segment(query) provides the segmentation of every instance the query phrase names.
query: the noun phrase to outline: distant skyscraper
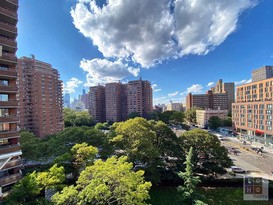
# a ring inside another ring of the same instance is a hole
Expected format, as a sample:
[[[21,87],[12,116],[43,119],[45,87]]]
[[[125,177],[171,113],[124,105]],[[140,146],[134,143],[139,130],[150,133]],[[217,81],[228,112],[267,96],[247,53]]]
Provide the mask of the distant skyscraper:
[[[64,107],[66,108],[70,108],[70,94],[66,93],[64,96]]]
[[[18,110],[18,101],[16,96],[18,93],[18,87],[16,83],[17,79],[17,73],[16,69],[17,59],[16,55],[17,45],[16,39],[17,35],[17,29],[16,25],[18,21],[17,8],[18,10],[18,1],[12,0],[0,0],[0,140],[0,198],[3,198],[10,190],[12,185],[18,181],[21,178],[22,174],[20,170],[21,162],[20,156],[22,153],[18,140],[20,135],[17,126],[19,120],[17,112]]]
[[[59,74],[57,70],[53,68],[50,64],[38,60],[37,61],[33,55],[32,58],[23,57],[19,59],[17,69],[18,67],[19,79],[19,89],[20,111],[20,127],[28,130],[34,133],[36,136],[41,137],[61,131],[64,128],[63,113],[62,81],[59,80]]]

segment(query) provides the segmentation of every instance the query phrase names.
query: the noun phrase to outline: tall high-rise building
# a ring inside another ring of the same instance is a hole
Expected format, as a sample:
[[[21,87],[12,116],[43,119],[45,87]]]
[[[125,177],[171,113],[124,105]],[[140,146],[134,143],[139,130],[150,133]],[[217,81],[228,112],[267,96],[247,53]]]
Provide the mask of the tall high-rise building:
[[[205,94],[198,94],[192,95],[194,94],[189,93],[186,98],[186,109],[189,109],[193,107],[197,107],[199,108],[206,109],[219,110],[217,109],[223,110],[227,110],[228,108],[228,94],[226,93],[214,93],[210,90]]]
[[[260,68],[252,71],[252,82],[254,82],[267,79],[269,78],[273,78],[273,66],[264,66]]]
[[[39,137],[43,137],[47,135],[53,134],[64,129],[63,113],[62,83],[59,79],[59,75],[58,71],[49,64],[38,60],[32,55],[32,58],[23,57],[18,60],[19,88],[20,112],[20,128],[28,130],[32,132]]]
[[[115,83],[109,83],[105,85],[105,91],[106,109],[106,121],[111,121],[115,122],[122,121],[122,102],[124,99],[123,94],[123,87],[121,83],[117,83],[113,82]]]
[[[17,34],[17,27],[16,27],[18,19],[17,14],[18,4],[18,0],[1,0],[0,3],[0,198],[5,197],[6,193],[12,188],[10,187],[21,178],[22,174],[20,170],[21,163],[20,156],[22,154],[20,146],[18,142],[19,134],[20,136],[17,126],[19,119],[17,114],[18,104],[17,96],[18,92],[18,88],[16,83],[17,77],[17,72],[16,68],[17,60],[16,54],[17,46],[16,40]]]
[[[235,101],[235,86],[234,82],[224,83],[223,82],[221,78],[216,84],[215,86],[211,88],[212,92],[216,94],[221,93],[227,93],[228,97],[228,109],[230,113],[232,109],[232,103],[236,102]]]
[[[234,130],[242,135],[247,138],[253,140],[257,140],[263,143],[268,143],[273,141],[273,121],[273,77],[269,78],[242,85],[236,87],[236,103],[233,103],[232,116]]]
[[[95,86],[90,88],[90,94],[89,112],[93,117],[96,122],[115,121],[113,122],[126,120],[129,114],[133,112],[137,112],[141,117],[147,117],[148,113],[153,111],[152,91],[151,85],[149,81],[145,81],[141,80],[131,81],[127,84],[115,83],[109,83],[104,86]]]
[[[64,96],[64,107],[66,108],[70,108],[70,94],[68,93],[67,92]]]
[[[95,122],[105,122],[106,120],[105,100],[105,87],[101,85],[96,86],[90,87],[90,91],[89,98],[90,102],[89,103],[89,113],[92,117]]]
[[[139,80],[133,81],[129,81],[127,87],[127,111],[128,115],[131,113],[135,112],[139,113],[139,115],[143,117],[147,117],[148,113],[153,111],[153,107],[152,90],[151,83],[148,81],[144,81],[141,79]]]

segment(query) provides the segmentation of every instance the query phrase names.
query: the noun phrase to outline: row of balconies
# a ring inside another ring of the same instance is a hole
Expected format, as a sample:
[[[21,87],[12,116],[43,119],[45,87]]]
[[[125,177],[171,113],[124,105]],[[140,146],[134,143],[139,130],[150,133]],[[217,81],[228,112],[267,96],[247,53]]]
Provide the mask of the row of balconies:
[[[8,47],[7,50],[14,51],[14,53],[17,49],[17,43],[15,39],[9,38],[4,37],[0,36],[0,45],[5,46],[3,47]],[[12,49],[9,49],[10,48]]]
[[[17,93],[18,91],[18,87],[17,86],[7,85],[0,85],[0,92],[3,93]]]
[[[16,10],[11,10],[1,7],[0,8],[0,13],[6,16],[11,17],[17,20],[18,19],[18,15]]]
[[[13,138],[17,136],[18,136],[18,139],[19,137],[20,133],[19,135],[19,130],[15,129],[17,130],[14,130],[10,129],[12,130],[1,131],[0,134],[0,139],[5,138]]]
[[[15,159],[17,160],[12,160],[7,163],[1,170],[5,170],[10,169],[16,167],[18,167],[22,165],[22,160],[20,159]]]
[[[0,185],[1,187],[4,186],[15,183],[22,178],[22,173],[20,172],[15,174],[10,175],[0,178]]]
[[[14,34],[10,36],[14,36],[14,38],[17,34],[17,27],[13,25],[3,22],[0,21],[0,28],[3,30],[8,31],[6,32]]]
[[[1,57],[0,55],[0,62],[1,60],[11,63],[15,64],[13,63],[17,63],[17,57],[14,55],[16,54],[8,53],[3,52],[2,55]]]
[[[0,123],[11,122],[18,122],[19,121],[19,117],[15,115],[10,115],[8,116],[1,116],[0,119]]]
[[[17,73],[15,69],[5,70],[1,70],[0,68],[0,76],[6,78],[4,77],[9,78],[17,78]],[[0,58],[1,60],[1,56]]]
[[[17,107],[18,105],[18,101],[16,100],[10,100],[6,101],[0,101],[0,107],[3,107],[1,108],[5,107],[9,108],[10,107]]]
[[[19,143],[17,144],[8,145],[4,146],[0,146],[0,155],[4,154],[8,154],[9,153],[21,151],[21,148]]]

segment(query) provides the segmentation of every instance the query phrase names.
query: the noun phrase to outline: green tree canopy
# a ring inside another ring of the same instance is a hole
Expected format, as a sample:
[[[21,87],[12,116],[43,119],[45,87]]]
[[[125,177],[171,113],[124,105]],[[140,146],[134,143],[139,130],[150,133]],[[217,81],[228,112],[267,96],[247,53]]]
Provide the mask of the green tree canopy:
[[[145,200],[149,198],[149,190],[151,186],[151,182],[145,182],[143,177],[144,173],[143,171],[139,171],[135,172],[132,170],[133,166],[132,163],[128,163],[126,157],[111,157],[105,161],[99,160],[94,163],[94,165],[86,167],[81,173],[76,186],[71,186],[64,188],[61,192],[57,193],[52,197],[52,201],[57,205],[78,204],[96,204],[100,205],[109,204],[129,204],[146,205]]]
[[[140,114],[137,112],[132,112],[128,115],[128,119],[133,119],[137,117],[140,117]]]
[[[199,172],[207,174],[221,174],[225,172],[225,168],[231,167],[232,162],[228,155],[228,153],[225,147],[221,145],[220,141],[218,139],[215,135],[211,134],[206,131],[198,129],[188,131],[182,134],[180,138],[181,147],[182,147],[185,153],[193,146],[193,153],[192,162],[194,166],[194,173]]]
[[[216,130],[218,128],[222,125],[222,120],[217,116],[211,116],[208,121],[208,125],[210,129]]]
[[[190,123],[194,123],[195,125],[196,121],[196,113],[197,107],[193,107],[190,109],[186,110],[185,115],[186,120]]]
[[[159,120],[160,120],[167,124],[170,124],[170,120],[171,116],[177,111],[172,111],[168,110],[162,113],[159,113]]]
[[[64,111],[64,121],[65,127],[80,126],[90,126],[94,125],[93,119],[92,118],[87,111],[76,111],[69,108],[65,108]]]
[[[183,112],[179,112],[175,111],[170,117],[170,121],[174,124],[177,125],[182,125],[183,121],[184,123],[185,116]]]

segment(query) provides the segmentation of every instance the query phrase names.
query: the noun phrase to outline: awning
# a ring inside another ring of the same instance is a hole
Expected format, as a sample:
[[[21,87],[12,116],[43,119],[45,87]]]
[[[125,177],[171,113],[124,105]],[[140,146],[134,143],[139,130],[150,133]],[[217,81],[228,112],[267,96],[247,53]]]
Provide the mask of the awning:
[[[260,130],[256,130],[255,133],[259,135],[265,134],[264,133],[264,132]]]

